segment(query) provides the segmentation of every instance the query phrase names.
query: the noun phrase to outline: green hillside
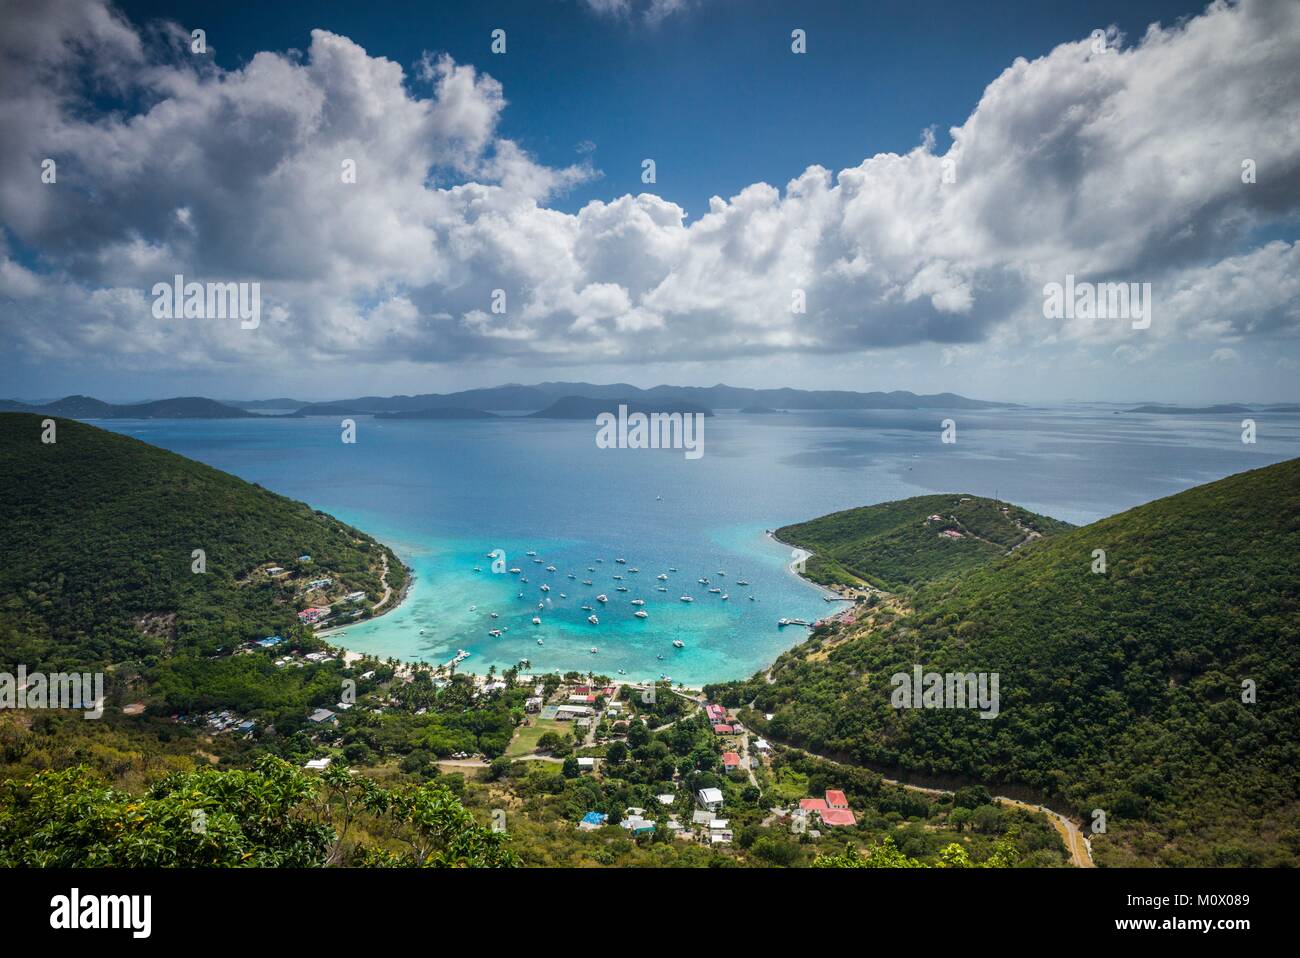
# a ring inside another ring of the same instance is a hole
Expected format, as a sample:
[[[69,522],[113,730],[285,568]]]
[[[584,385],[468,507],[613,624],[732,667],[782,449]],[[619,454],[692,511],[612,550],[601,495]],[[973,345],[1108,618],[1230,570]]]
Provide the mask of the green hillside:
[[[303,605],[306,580],[328,576],[334,583],[310,597],[315,603],[360,589],[372,603],[381,597],[383,557],[388,556],[389,584],[400,589],[406,570],[389,549],[330,516],[209,467],[132,439],[71,420],[57,420],[57,442],[43,444],[41,416],[0,412],[0,640],[0,666],[23,662],[31,670],[138,659],[148,663],[164,656],[204,653],[290,628]],[[192,572],[194,549],[206,552],[206,574]],[[287,570],[277,577],[266,573],[271,564]]]
[[[904,614],[818,634],[777,661],[772,685],[761,676],[717,692],[730,704],[754,703],[756,725],[777,740],[863,764],[956,780],[1016,784],[1038,790],[1091,823],[1093,808],[1106,812],[1107,832],[1093,836],[1094,853],[1101,864],[1258,865],[1300,863],[1300,573],[1300,459],[1208,484],[1028,546],[994,562],[922,585]],[[894,709],[891,676],[920,664],[929,672],[999,672],[1001,713],[990,721],[961,709]],[[1242,703],[1244,681],[1255,683],[1257,702]],[[1092,571],[1097,548],[1106,552],[1106,572]]]
[[[891,592],[929,579],[980,565],[1040,536],[1049,536],[1072,527],[1068,524],[1005,503],[967,495],[946,494],[917,497],[843,511],[777,529],[777,538],[815,553],[805,567],[809,578],[827,585],[861,580]]]

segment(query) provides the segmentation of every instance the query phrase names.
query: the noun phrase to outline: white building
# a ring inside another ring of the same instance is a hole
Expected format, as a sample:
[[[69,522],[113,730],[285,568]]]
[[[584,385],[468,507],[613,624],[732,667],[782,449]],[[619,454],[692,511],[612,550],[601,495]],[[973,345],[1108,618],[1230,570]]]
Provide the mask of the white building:
[[[723,796],[721,790],[717,788],[705,788],[699,790],[697,794],[697,800],[701,807],[713,812],[719,811],[723,805]]]

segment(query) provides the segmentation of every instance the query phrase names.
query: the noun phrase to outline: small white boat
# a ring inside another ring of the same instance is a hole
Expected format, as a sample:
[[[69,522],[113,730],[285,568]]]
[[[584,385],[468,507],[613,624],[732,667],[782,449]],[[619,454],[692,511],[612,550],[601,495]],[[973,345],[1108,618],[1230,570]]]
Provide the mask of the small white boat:
[[[728,574],[724,571],[720,570],[716,573],[720,576],[724,577]]]
[[[535,615],[531,620],[533,625],[541,625],[541,619]]]
[[[550,586],[546,584],[542,584],[540,587],[541,592],[546,592],[550,591]]]
[[[560,598],[567,598],[567,594],[562,592],[560,593],[559,594]]]
[[[684,647],[684,642],[679,639],[677,640],[673,640],[673,647],[680,649]]]
[[[591,572],[592,572],[596,571],[594,567],[587,567],[586,571]]]
[[[420,635],[424,635],[425,634],[425,630],[424,629],[420,629],[419,632]]]
[[[598,647],[593,646],[589,650],[591,654],[597,654],[598,652]]]
[[[536,641],[539,646],[545,645],[543,639],[539,638]]]
[[[482,571],[481,567],[477,566],[475,566],[473,570],[475,573],[479,573]]]
[[[615,575],[611,577],[615,580],[622,580],[624,576],[620,575]]]
[[[661,592],[665,592],[668,591],[666,587],[660,586],[661,587],[657,587],[657,591]]]
[[[680,597],[680,601],[689,603],[693,602],[693,598],[688,595],[684,595]]]
[[[589,612],[593,610],[593,607],[585,604],[581,607],[583,611],[589,611]]]
[[[648,618],[648,613],[643,610],[638,610],[634,613],[635,617],[643,619]]]
[[[628,587],[624,586],[618,586],[616,591],[621,592],[629,592]]]
[[[545,607],[545,603],[541,602],[538,603],[538,609],[542,611]]]
[[[674,573],[678,571],[679,570],[675,567],[670,567],[669,570],[670,573]]]
[[[723,600],[727,600],[729,599],[729,595],[725,593],[720,595],[720,599]]]
[[[599,621],[597,616],[593,614],[588,617],[588,622],[593,625],[598,625]]]
[[[752,595],[748,597],[750,601],[756,601],[756,597]]]
[[[534,558],[533,561],[536,564],[542,564],[543,560],[539,558]]]
[[[571,573],[567,573],[567,578],[571,579],[575,579],[576,578],[575,574]]]
[[[522,570],[518,567],[514,567],[509,570],[510,574],[520,574]]]
[[[526,583],[530,580],[525,576],[521,576],[520,580],[522,583]]]
[[[499,617],[497,612],[490,612],[490,617],[494,619]]]
[[[604,603],[608,602],[608,596],[602,593],[596,597],[596,601]]]
[[[537,555],[536,551],[531,550],[526,552],[527,557],[533,557]]]
[[[646,602],[642,599],[633,599],[630,604],[636,606],[644,606]]]
[[[738,580],[737,584],[742,586],[746,586],[750,584],[747,580],[746,580],[740,579],[742,580]]]
[[[618,564],[626,564],[626,560],[622,558],[616,558],[615,561]]]
[[[490,629],[488,635],[495,637],[500,637],[503,632],[499,629]]]
[[[707,585],[709,581],[706,577],[702,577],[697,580],[698,583]]]
[[[630,574],[631,573],[639,573],[639,569],[635,567],[633,567],[629,569]]]
[[[554,572],[557,571],[555,566],[551,565],[550,565],[546,567],[546,571],[550,572]]]
[[[721,592],[721,588],[713,587],[708,590],[710,594],[718,594]]]
[[[588,579],[582,581],[582,584],[587,586],[591,586],[593,584],[592,580]]]
[[[661,581],[666,581],[669,575],[660,573],[656,578]]]
[[[478,609],[476,605],[472,605],[469,607],[469,611],[474,612]]]

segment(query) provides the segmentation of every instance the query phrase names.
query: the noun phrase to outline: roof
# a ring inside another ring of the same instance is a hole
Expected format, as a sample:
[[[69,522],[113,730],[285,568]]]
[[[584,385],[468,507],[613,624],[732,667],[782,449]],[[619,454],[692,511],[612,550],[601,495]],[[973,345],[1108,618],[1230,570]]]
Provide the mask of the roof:
[[[700,790],[698,794],[702,802],[709,803],[721,803],[723,800],[723,795],[720,789],[716,788],[705,788]]]
[[[318,708],[309,717],[310,721],[317,722],[325,721],[334,717],[334,713],[328,709]]]
[[[841,825],[850,826],[857,824],[853,812],[846,809],[831,809],[821,811],[820,816],[824,824],[830,826],[837,826]]]
[[[675,796],[670,793],[656,795],[658,802],[663,805],[669,805],[673,804],[675,800]]]
[[[729,767],[739,767],[741,762],[740,756],[736,753],[731,751],[724,752],[722,758],[724,766]]]
[[[713,730],[716,734],[732,734],[733,730],[731,725],[719,723],[712,726]]]
[[[595,761],[594,757],[580,757],[576,760],[579,767],[594,767]]]
[[[587,813],[583,816],[582,821],[587,824],[596,825],[604,824],[608,816],[604,813],[592,811]]]
[[[837,809],[848,809],[848,804],[847,799],[844,792],[840,790],[834,790],[828,789],[825,794],[826,803],[830,808]]]
[[[800,808],[806,810],[823,812],[829,807],[824,799],[814,798],[805,798],[800,800]]]

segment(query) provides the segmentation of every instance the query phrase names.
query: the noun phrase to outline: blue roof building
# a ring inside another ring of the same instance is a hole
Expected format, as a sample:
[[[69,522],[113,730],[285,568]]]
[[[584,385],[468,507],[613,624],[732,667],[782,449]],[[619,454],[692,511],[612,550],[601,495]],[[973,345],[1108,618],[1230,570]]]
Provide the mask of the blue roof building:
[[[270,648],[282,643],[284,640],[282,637],[277,635],[278,636],[270,636],[258,641],[257,644],[264,648]]]

